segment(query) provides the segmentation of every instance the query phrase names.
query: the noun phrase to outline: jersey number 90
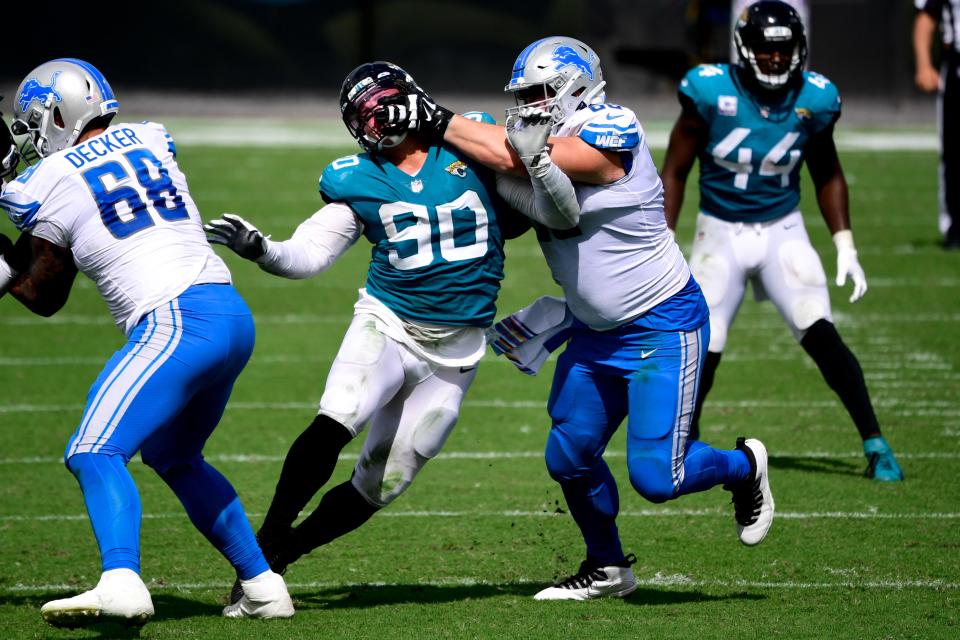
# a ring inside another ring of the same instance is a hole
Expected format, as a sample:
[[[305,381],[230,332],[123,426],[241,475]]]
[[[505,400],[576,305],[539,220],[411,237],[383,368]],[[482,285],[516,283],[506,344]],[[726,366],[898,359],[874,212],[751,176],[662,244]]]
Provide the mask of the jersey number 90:
[[[470,189],[453,201],[435,206],[436,216],[435,224],[431,219],[428,206],[405,202],[394,202],[381,205],[378,212],[388,240],[395,245],[389,251],[388,259],[391,265],[400,270],[405,270],[426,267],[435,261],[434,235],[438,238],[437,245],[441,259],[451,262],[478,259],[486,254],[488,242],[488,214],[477,193]],[[471,213],[473,230],[465,230],[462,215],[465,211]],[[457,234],[461,242],[458,246]]]

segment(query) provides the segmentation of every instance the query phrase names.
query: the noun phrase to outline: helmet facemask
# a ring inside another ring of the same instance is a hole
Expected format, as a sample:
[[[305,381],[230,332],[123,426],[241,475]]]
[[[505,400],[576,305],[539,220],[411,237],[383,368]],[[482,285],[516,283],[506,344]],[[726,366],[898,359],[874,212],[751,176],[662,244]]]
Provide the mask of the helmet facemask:
[[[740,58],[739,66],[748,71],[762,88],[773,91],[781,90],[803,71],[807,56],[806,39],[802,22],[794,9],[783,2],[766,0],[750,5],[739,18],[734,34],[734,41]]]
[[[348,75],[341,90],[340,106],[344,123],[350,133],[365,151],[373,153],[398,146],[406,139],[406,133],[389,135],[382,133],[374,117],[374,111],[382,98],[399,94],[408,95],[415,92],[413,80],[406,72],[392,64],[383,62],[363,64]]]
[[[16,178],[18,167],[21,157],[18,147],[5,121],[0,116],[0,180],[4,184],[11,181]]]
[[[555,126],[560,124],[576,111],[592,104],[602,103],[606,97],[603,91],[605,85],[597,56],[586,44],[572,38],[557,36],[536,41],[523,50],[516,61],[510,81],[504,90],[514,96],[517,106],[507,110],[507,116],[514,114],[521,108],[538,108],[554,115]]]

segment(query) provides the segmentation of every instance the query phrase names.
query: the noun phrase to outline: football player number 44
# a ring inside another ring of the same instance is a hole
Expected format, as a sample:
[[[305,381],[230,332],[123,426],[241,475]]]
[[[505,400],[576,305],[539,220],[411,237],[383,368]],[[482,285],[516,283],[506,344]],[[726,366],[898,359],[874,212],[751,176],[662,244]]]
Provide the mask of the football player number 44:
[[[735,174],[734,187],[746,190],[750,174],[756,169],[753,163],[753,149],[740,146],[752,131],[748,128],[737,127],[715,145],[712,151],[716,164],[729,170]],[[780,187],[789,187],[790,174],[800,159],[802,151],[791,148],[799,136],[798,132],[789,132],[761,159],[758,172],[760,176],[780,175]],[[736,159],[726,159],[736,151]],[[785,164],[778,164],[786,157]]]
[[[488,228],[488,214],[477,193],[469,189],[453,201],[436,206],[436,235],[439,239],[438,247],[441,258],[449,263],[480,258],[487,252]],[[389,261],[396,269],[405,270],[428,266],[433,263],[435,250],[433,245],[434,229],[427,206],[408,202],[394,202],[381,205],[379,212],[387,237],[395,246],[389,253]],[[465,225],[464,217],[473,217],[474,228],[471,233],[464,228],[459,229],[462,244],[458,246],[455,217],[461,225]],[[470,212],[473,216],[464,216],[462,212]],[[454,216],[456,212],[461,212],[461,216]]]

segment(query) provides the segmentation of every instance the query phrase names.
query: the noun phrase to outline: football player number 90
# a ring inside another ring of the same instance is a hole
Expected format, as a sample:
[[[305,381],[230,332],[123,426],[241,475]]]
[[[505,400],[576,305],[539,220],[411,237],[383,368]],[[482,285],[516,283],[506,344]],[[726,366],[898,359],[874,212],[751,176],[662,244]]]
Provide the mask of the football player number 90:
[[[438,246],[440,257],[447,262],[454,262],[481,258],[487,251],[488,229],[488,214],[476,192],[469,189],[453,201],[436,206],[436,226],[430,219],[428,207],[424,205],[404,202],[387,203],[380,207],[379,214],[388,240],[395,245],[389,252],[389,263],[400,271],[428,266],[435,261],[435,250],[432,240],[434,236],[439,238]],[[470,212],[473,229],[466,229],[463,212]],[[461,216],[455,216],[455,212],[461,212]],[[461,244],[457,244],[458,234]]]

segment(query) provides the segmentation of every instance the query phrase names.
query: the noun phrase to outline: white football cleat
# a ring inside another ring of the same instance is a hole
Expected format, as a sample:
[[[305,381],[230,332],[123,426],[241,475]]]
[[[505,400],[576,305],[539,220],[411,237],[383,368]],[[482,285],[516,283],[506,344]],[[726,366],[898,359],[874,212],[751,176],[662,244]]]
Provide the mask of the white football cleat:
[[[629,553],[620,564],[599,567],[587,560],[582,563],[578,572],[562,581],[537,593],[534,597],[535,600],[585,600],[603,597],[617,597],[622,598],[630,595],[638,587],[630,566],[636,562],[636,557]]]
[[[742,544],[753,547],[763,541],[772,524],[775,506],[768,477],[768,457],[766,447],[757,439],[745,439],[741,437],[737,441],[736,447],[745,453],[750,463],[752,473],[736,485],[725,485],[724,488],[733,492],[732,501],[734,505],[738,536]]]
[[[44,620],[53,626],[75,628],[106,621],[118,622],[132,626],[142,626],[154,615],[154,608],[149,592],[139,575],[131,569],[121,568],[103,572],[97,586],[93,589],[70,598],[51,601],[42,606],[41,613]]]
[[[223,610],[223,616],[231,618],[288,618],[294,616],[294,608],[282,576],[272,571],[268,570],[248,580],[240,580],[243,595],[238,602],[226,606]]]

